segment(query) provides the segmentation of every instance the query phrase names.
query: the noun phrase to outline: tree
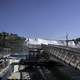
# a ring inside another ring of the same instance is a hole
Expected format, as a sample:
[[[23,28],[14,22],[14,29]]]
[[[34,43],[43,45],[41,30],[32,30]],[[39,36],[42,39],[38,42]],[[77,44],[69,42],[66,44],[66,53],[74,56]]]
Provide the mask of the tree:
[[[12,51],[18,51],[22,50],[23,46],[24,43],[26,38],[18,36],[17,34],[9,33],[4,32],[0,33],[0,47],[7,48],[11,48]]]

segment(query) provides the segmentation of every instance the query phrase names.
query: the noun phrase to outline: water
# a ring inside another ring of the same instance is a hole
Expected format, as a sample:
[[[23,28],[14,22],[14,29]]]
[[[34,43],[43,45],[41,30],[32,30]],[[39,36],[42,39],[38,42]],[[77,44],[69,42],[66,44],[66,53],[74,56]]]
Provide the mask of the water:
[[[24,55],[25,54],[13,54],[15,55],[10,55],[10,57],[12,57],[16,59],[26,59],[26,56],[28,56],[28,54]]]

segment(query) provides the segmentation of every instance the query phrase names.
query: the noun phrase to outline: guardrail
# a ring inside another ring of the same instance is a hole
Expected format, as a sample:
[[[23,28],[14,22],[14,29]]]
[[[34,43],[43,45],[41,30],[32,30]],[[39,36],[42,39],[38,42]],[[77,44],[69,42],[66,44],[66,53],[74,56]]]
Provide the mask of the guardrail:
[[[80,50],[76,48],[72,48],[63,46],[54,45],[50,46],[52,45],[42,45],[42,49],[48,52],[50,56],[55,56],[62,61],[63,61],[68,64],[80,70]]]

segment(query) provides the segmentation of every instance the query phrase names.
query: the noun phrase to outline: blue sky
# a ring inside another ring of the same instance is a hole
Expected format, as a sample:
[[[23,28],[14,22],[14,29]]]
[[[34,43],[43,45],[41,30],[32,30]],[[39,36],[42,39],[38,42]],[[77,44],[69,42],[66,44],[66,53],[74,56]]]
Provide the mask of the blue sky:
[[[65,39],[66,32],[69,33],[69,38],[71,38],[80,37],[80,0],[0,0],[0,31],[3,31],[16,33],[22,36],[30,37],[35,38],[35,37],[37,38],[38,37],[48,39]]]

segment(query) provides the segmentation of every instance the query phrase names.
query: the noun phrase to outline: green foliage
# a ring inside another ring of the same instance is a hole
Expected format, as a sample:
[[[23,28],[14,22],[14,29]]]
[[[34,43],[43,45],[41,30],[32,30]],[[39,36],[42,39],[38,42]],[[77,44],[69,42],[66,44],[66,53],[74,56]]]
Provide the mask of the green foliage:
[[[80,38],[75,38],[77,39],[73,39],[74,43],[77,44],[80,42]]]
[[[3,32],[1,33],[0,34],[0,47],[7,48],[11,48],[12,51],[17,51],[21,49],[22,48],[26,38],[18,36],[19,35],[11,33]]]

